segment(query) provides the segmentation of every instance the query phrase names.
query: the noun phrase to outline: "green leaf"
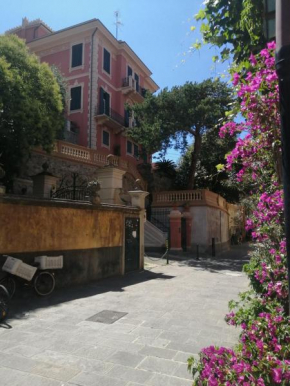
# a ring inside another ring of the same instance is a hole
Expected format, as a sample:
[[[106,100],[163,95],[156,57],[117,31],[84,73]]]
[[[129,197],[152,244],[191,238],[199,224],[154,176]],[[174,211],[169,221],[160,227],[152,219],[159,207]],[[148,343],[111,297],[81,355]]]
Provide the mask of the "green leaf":
[[[193,17],[198,21],[199,20],[202,20],[206,18],[206,12],[202,9],[198,10],[200,11]]]

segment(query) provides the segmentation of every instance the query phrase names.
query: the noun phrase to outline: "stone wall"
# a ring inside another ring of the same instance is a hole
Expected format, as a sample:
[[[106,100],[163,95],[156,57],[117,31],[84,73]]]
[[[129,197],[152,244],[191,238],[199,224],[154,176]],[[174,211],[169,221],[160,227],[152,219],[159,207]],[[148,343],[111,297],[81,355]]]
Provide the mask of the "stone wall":
[[[78,175],[77,182],[79,184],[91,181],[98,178],[98,171],[100,167],[73,161],[59,158],[35,152],[31,154],[30,158],[23,168],[20,177],[15,179],[13,189],[13,194],[24,195],[33,195],[33,182],[31,178],[43,171],[42,165],[45,163],[49,164],[48,170],[50,173],[58,177],[58,182],[56,188],[57,188],[64,182],[69,182],[72,178],[72,174]],[[123,188],[126,192],[134,189],[135,183],[135,178],[130,173],[126,172],[123,177]]]

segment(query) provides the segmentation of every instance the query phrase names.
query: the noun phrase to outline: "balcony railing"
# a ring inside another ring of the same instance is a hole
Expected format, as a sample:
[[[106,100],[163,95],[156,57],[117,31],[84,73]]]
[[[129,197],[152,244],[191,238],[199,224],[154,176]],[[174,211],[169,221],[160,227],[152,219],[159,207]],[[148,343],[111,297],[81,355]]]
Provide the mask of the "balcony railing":
[[[124,127],[125,125],[125,118],[118,113],[114,110],[110,108],[106,108],[103,106],[99,106],[97,110],[97,116],[105,116],[109,118],[120,125]]]
[[[128,92],[132,91],[135,92],[143,98],[144,98],[147,90],[146,89],[141,87],[132,76],[128,76],[130,77],[123,78],[122,81],[122,88],[124,89],[125,93]]]
[[[186,190],[182,191],[166,191],[155,193],[153,193],[153,198],[152,207],[170,207],[173,205],[182,206],[187,203],[190,206],[210,206],[220,208],[226,211],[228,210],[228,206],[226,200],[222,197],[215,193],[207,190]]]
[[[61,159],[73,161],[83,164],[87,164],[93,166],[97,166],[101,167],[105,166],[109,164],[106,154],[99,152],[96,150],[72,144],[62,141],[56,141],[54,149],[52,155],[57,157]],[[142,178],[135,165],[125,160],[118,156],[114,156],[110,158],[110,163],[117,167],[126,171],[133,175],[135,179],[140,179],[142,182]],[[40,148],[35,148],[34,152],[45,154],[47,153]]]
[[[79,134],[79,130],[72,131],[66,130],[64,132],[64,139],[67,143],[68,142],[75,144],[78,144]]]

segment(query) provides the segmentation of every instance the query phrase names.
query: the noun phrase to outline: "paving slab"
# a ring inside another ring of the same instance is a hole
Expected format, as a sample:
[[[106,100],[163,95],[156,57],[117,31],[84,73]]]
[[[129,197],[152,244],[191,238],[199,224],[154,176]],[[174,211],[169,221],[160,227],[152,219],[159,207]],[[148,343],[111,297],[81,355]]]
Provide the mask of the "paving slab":
[[[193,382],[187,370],[187,357],[196,356],[203,347],[214,344],[232,347],[237,341],[239,330],[225,324],[224,317],[228,310],[227,305],[229,300],[236,299],[239,292],[247,289],[248,282],[241,269],[247,258],[248,246],[236,246],[232,251],[215,258],[201,258],[197,260],[187,253],[180,259],[170,260],[168,266],[164,260],[154,260],[146,259],[146,269],[142,272],[135,272],[122,277],[103,280],[83,286],[56,290],[49,298],[38,298],[31,292],[20,294],[12,301],[10,317],[4,324],[0,325],[0,386],[89,386],[93,385],[110,386],[190,386]],[[95,315],[101,315],[101,319],[111,316],[111,324],[102,323],[107,320],[87,321]]]

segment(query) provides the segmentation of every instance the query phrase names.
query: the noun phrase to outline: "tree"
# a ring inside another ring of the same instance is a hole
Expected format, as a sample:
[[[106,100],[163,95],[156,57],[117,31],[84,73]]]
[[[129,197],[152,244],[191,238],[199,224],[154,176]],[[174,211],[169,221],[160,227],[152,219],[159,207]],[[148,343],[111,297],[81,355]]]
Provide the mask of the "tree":
[[[230,183],[229,175],[222,166],[225,166],[226,162],[226,154],[232,151],[235,146],[236,138],[228,135],[226,135],[224,139],[219,137],[219,128],[215,127],[205,133],[202,138],[202,146],[198,163],[197,164],[195,178],[195,188],[200,189],[208,189],[224,197],[229,202],[238,202],[240,193],[238,186]],[[185,189],[190,171],[190,156],[192,149],[192,144],[180,159],[178,165],[176,173],[176,180],[175,184],[181,189]]]
[[[132,109],[138,125],[128,131],[128,135],[141,144],[150,154],[158,150],[165,155],[167,148],[174,147],[185,151],[190,140],[194,139],[194,145],[190,157],[190,171],[187,185],[188,189],[194,189],[194,176],[202,145],[202,136],[210,129],[219,124],[220,119],[224,118],[226,113],[229,109],[229,104],[231,101],[231,91],[226,84],[218,80],[209,79],[199,83],[193,83],[189,82],[182,86],[173,87],[170,91],[166,88],[160,92],[157,96],[147,93],[143,103],[134,105]]]
[[[281,144],[279,123],[280,119],[278,78],[275,67],[275,43],[271,43],[255,57],[251,56],[250,62],[251,67],[245,79],[243,72],[234,74],[234,85],[240,100],[240,112],[244,118],[244,122],[240,123],[229,121],[220,130],[221,138],[228,134],[238,134],[246,131],[246,135],[238,140],[234,149],[227,157],[227,169],[231,170],[237,161],[241,170],[236,175],[238,181],[252,181],[252,189],[249,197],[253,205],[253,211],[247,221],[247,230],[251,230],[253,239],[257,241],[252,247],[250,253],[251,261],[243,267],[250,280],[251,290],[239,294],[239,302],[231,301],[229,305],[231,312],[225,317],[228,324],[241,327],[239,342],[233,349],[214,346],[202,349],[199,362],[192,358],[188,362],[194,376],[193,385],[257,385],[262,386],[279,385],[284,386],[289,385],[290,375],[290,343],[289,339],[290,329],[288,282],[283,194],[280,167]]]
[[[18,174],[21,166],[25,161],[34,147],[40,146],[47,151],[51,151],[57,132],[63,127],[63,104],[59,85],[48,65],[44,63],[40,64],[38,58],[34,55],[29,53],[28,49],[23,41],[12,35],[0,36],[0,158],[0,162],[6,172],[6,182],[10,184],[14,176]]]
[[[232,54],[236,62],[241,62],[248,59],[251,53],[264,46],[266,42],[266,38],[264,32],[264,16],[265,12],[264,5],[264,0],[241,0],[237,1],[219,0],[207,0],[205,3],[205,8],[201,10],[195,17],[196,20],[201,20],[202,22],[200,30],[203,36],[205,42],[219,47],[223,47],[221,54],[222,59],[225,60]]]

